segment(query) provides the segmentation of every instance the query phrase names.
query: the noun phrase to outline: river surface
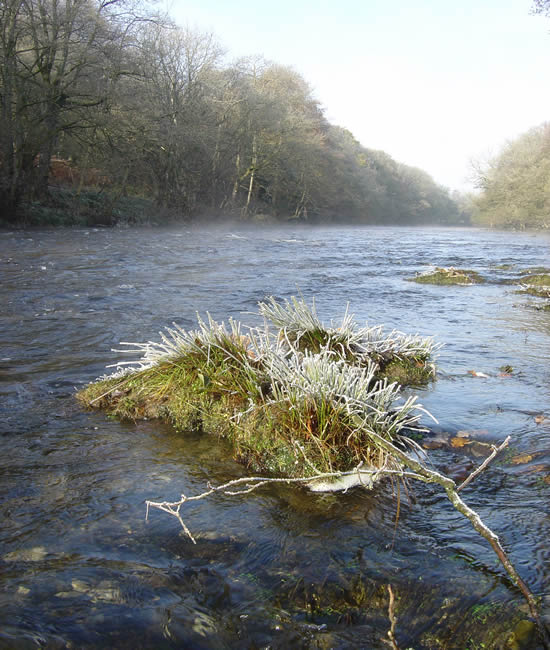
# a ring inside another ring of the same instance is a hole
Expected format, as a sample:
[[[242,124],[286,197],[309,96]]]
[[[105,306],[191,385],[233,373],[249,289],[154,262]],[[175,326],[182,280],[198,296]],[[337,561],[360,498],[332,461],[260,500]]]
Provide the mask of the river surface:
[[[396,638],[400,648],[479,648],[485,627],[503,626],[525,606],[488,546],[436,488],[413,485],[411,499],[403,496],[396,530],[396,499],[389,484],[369,493],[358,489],[339,495],[320,495],[289,487],[269,487],[239,498],[218,494],[187,507],[182,515],[199,543],[193,545],[171,516],[154,510],[146,523],[144,500],[173,500],[205,490],[208,480],[218,484],[247,474],[245,468],[232,461],[226,444],[213,437],[181,434],[158,422],[120,422],[83,409],[74,398],[74,391],[105,372],[121,355],[111,351],[121,341],[158,340],[158,332],[175,321],[186,329],[194,326],[197,312],[222,320],[230,316],[254,325],[257,302],[271,295],[284,299],[301,292],[308,301],[315,296],[319,313],[326,321],[342,315],[348,301],[357,321],[433,336],[444,345],[439,355],[437,381],[419,393],[421,402],[439,421],[425,423],[446,440],[462,431],[491,444],[512,436],[510,447],[462,494],[499,536],[523,578],[542,601],[543,616],[550,615],[550,312],[534,309],[538,299],[517,294],[515,286],[503,283],[529,267],[550,266],[550,235],[458,229],[398,228],[298,228],[246,230],[238,226],[213,229],[84,229],[0,231],[0,427],[0,648],[387,648],[389,583],[396,597]],[[476,269],[488,282],[465,287],[438,287],[405,280],[436,265]],[[447,445],[429,453],[434,466],[460,479],[482,460],[473,453]],[[516,647],[537,647],[529,640]],[[473,377],[471,369],[488,376]]]

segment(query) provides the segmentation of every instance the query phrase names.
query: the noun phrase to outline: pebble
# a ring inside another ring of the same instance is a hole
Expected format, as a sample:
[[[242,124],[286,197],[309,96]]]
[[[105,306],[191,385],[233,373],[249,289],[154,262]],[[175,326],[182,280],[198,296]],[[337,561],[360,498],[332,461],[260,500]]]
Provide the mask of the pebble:
[[[429,450],[432,449],[438,449],[442,448],[445,444],[444,442],[440,440],[434,439],[430,440],[429,439],[422,441],[422,447]]]
[[[459,437],[454,437],[450,439],[450,443],[452,447],[456,448],[460,448],[465,446],[469,444],[469,440],[465,438]]]

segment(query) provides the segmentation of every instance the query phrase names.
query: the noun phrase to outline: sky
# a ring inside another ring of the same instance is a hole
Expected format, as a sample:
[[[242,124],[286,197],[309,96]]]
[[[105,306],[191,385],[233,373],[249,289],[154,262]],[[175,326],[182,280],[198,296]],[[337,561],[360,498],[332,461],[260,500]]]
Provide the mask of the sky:
[[[472,161],[479,163],[497,154],[508,141],[550,118],[550,18],[531,15],[532,0],[327,0],[168,0],[167,9],[177,23],[204,32],[213,32],[226,51],[228,61],[244,56],[260,55],[279,64],[290,65],[308,81],[330,122],[349,129],[365,147],[384,150],[398,161],[426,170],[435,180],[451,189],[472,190]]]

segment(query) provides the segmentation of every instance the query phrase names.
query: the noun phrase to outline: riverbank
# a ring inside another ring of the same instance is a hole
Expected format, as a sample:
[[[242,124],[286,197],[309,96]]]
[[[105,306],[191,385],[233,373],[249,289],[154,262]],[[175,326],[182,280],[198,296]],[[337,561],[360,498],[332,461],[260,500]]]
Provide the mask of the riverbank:
[[[33,227],[71,227],[75,226],[98,227],[151,225],[167,225],[177,222],[187,221],[174,210],[160,209],[152,199],[134,195],[120,195],[103,189],[87,188],[79,191],[71,188],[54,188],[46,199],[21,204],[14,218],[5,219],[0,222],[0,227],[18,228]]]

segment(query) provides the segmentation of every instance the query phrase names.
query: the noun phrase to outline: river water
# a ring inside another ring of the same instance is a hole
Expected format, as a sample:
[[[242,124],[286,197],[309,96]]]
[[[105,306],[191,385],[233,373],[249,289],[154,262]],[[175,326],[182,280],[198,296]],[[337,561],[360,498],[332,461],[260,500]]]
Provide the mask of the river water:
[[[530,267],[550,265],[550,235],[458,229],[398,228],[298,228],[247,230],[238,226],[213,229],[79,229],[0,232],[1,315],[0,388],[0,648],[101,648],[383,648],[388,628],[388,583],[396,596],[396,638],[400,648],[480,648],[485,628],[503,627],[525,606],[489,548],[434,487],[412,486],[412,498],[403,497],[396,531],[396,500],[389,485],[370,493],[355,489],[343,495],[320,495],[286,487],[270,487],[242,497],[216,495],[188,507],[182,514],[198,542],[195,547],[183,534],[176,519],[154,510],[146,523],[144,500],[170,500],[204,491],[209,480],[217,484],[246,474],[224,443],[212,437],[181,434],[158,422],[120,422],[80,408],[73,394],[121,356],[111,351],[121,341],[158,340],[158,331],[175,321],[185,328],[194,327],[196,311],[220,320],[232,316],[254,325],[256,304],[270,294],[283,299],[299,292],[308,300],[315,296],[320,315],[326,319],[341,317],[348,301],[357,321],[433,336],[442,344],[435,384],[419,392],[421,401],[439,421],[428,425],[446,441],[461,430],[492,444],[512,435],[511,448],[462,494],[499,536],[524,579],[542,600],[543,616],[550,615],[550,507],[550,313],[534,309],[537,299],[516,294],[516,287],[503,282]],[[487,283],[469,287],[442,287],[406,282],[407,278],[436,265],[477,269]],[[447,446],[429,453],[435,466],[459,478],[482,460],[465,448]],[[512,376],[500,376],[503,364],[513,366]],[[536,647],[532,639],[513,647]],[[474,378],[469,369],[488,375]]]

